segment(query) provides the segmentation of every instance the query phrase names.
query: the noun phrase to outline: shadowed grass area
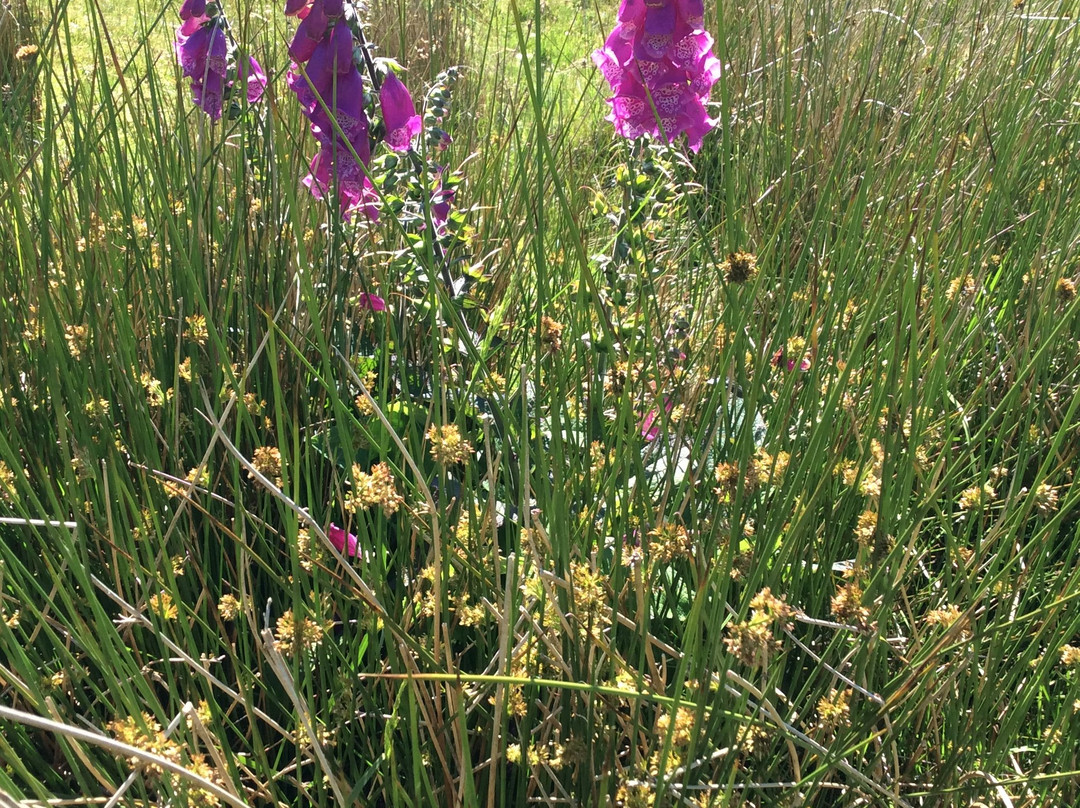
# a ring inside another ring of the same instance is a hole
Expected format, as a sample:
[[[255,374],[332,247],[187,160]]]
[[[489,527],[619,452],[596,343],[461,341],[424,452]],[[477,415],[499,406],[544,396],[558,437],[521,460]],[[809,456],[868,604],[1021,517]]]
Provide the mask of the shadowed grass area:
[[[268,67],[268,95],[213,124],[192,106],[170,51],[176,10],[51,6],[21,75],[35,90],[0,132],[0,791],[24,801],[118,799],[117,804],[610,805],[1068,805],[1076,802],[1080,645],[1077,466],[1080,353],[1077,288],[1080,37],[1064,3],[721,3],[706,14],[725,73],[713,91],[718,125],[698,154],[613,140],[600,80],[586,60],[614,20],[613,8],[561,3],[402,4],[388,0],[369,9],[379,54],[399,60],[418,99],[437,81],[450,93],[447,151],[423,155],[461,176],[445,234],[388,179],[410,164],[378,149],[371,170],[385,192],[380,220],[343,222],[300,183],[316,147],[283,79],[291,25],[276,7],[229,7],[236,40]],[[349,560],[332,547],[337,525],[357,538]]]

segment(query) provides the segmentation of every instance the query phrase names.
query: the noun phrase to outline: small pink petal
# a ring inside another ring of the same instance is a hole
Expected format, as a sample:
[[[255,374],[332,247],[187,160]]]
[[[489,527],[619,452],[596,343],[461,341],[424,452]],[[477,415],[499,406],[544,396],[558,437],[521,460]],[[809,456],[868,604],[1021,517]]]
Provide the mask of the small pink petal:
[[[375,312],[385,311],[387,307],[384,299],[376,295],[364,293],[358,296],[357,301],[360,308],[368,308]]]
[[[348,558],[355,557],[358,553],[358,540],[355,534],[347,533],[344,529],[331,523],[327,531],[327,535],[332,545],[341,553]]]
[[[661,426],[659,416],[659,411],[655,409],[649,412],[642,421],[641,430],[641,435],[645,440],[650,442],[656,439],[659,435]],[[665,395],[664,400],[664,409],[666,413],[670,413],[673,408],[673,401]]]

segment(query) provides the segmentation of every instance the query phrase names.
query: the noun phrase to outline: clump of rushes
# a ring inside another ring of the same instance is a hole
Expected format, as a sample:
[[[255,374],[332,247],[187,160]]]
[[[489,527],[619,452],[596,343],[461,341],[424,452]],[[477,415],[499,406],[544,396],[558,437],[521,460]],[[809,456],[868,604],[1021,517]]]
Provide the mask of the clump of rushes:
[[[593,53],[593,60],[612,88],[611,112],[607,119],[613,123],[619,135],[633,140],[647,134],[670,143],[685,132],[691,151],[698,152],[704,136],[717,122],[709,117],[705,107],[712,87],[721,75],[721,65],[712,52],[713,39],[704,29],[704,6],[702,0],[623,0],[619,8],[617,24],[603,46]]]
[[[227,20],[220,5],[202,0],[184,0],[179,13],[182,22],[177,31],[175,48],[183,74],[192,80],[193,101],[213,120],[220,120],[225,102],[233,98],[238,86],[244,87],[248,103],[254,103],[261,98],[268,82],[265,73],[255,58],[250,56],[237,62],[236,45],[232,42]]]

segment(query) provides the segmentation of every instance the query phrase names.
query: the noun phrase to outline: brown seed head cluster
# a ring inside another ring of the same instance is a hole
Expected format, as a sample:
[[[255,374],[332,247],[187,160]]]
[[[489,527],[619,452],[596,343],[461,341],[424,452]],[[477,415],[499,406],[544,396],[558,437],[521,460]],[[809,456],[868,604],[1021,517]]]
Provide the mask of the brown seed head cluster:
[[[464,464],[474,455],[474,450],[469,441],[463,438],[456,424],[449,424],[445,426],[432,425],[429,429],[426,436],[429,442],[431,456],[438,463],[445,466]]]
[[[615,804],[621,808],[652,808],[655,804],[655,788],[650,782],[639,780],[622,782],[617,790]]]
[[[692,707],[682,706],[675,711],[674,719],[669,711],[662,713],[657,719],[657,736],[665,739],[670,729],[672,733],[671,742],[674,747],[682,747],[689,744],[695,729],[695,711]]]
[[[8,465],[4,461],[0,460],[0,501],[14,501],[16,494],[16,478],[14,473]]]
[[[84,325],[72,325],[70,324],[65,326],[65,340],[67,344],[68,350],[73,359],[80,359],[87,346],[89,331],[88,326]]]
[[[453,611],[462,625],[468,627],[475,627],[486,621],[489,616],[487,611],[482,603],[471,603],[468,593],[463,593],[454,599],[453,604]]]
[[[987,483],[980,486],[972,486],[964,490],[959,497],[958,505],[961,510],[967,512],[981,513],[996,499],[996,493],[991,484]]]
[[[167,399],[165,391],[163,390],[162,383],[148,372],[143,372],[140,376],[140,383],[144,388],[149,406],[155,409],[161,408],[165,403]]]
[[[924,619],[926,624],[933,626],[937,626],[946,628],[954,624],[963,614],[958,606],[949,603],[944,607],[932,610],[926,614]]]
[[[307,571],[311,571],[317,563],[321,562],[326,557],[322,542],[313,541],[310,531],[306,528],[300,528],[297,532],[297,537],[296,541],[298,557],[301,567]]]
[[[770,480],[770,472],[775,471],[777,477],[783,471],[778,464],[774,465],[773,457],[760,450],[747,464],[744,474],[736,463],[727,462],[719,463],[714,471],[714,478],[718,484],[714,491],[722,502],[729,503],[735,500],[740,488],[745,497]],[[786,469],[786,456],[783,463]]]
[[[149,753],[185,768],[197,775],[219,786],[224,784],[215,767],[208,763],[204,755],[200,753],[188,753],[180,744],[166,736],[161,727],[150,715],[143,713],[140,720],[130,717],[113,721],[107,727],[117,740],[140,751]],[[196,786],[189,786],[189,781],[166,773],[159,765],[147,762],[141,757],[131,756],[127,762],[132,769],[141,769],[146,778],[157,781],[166,775],[177,789],[187,791],[187,805],[214,808],[221,803],[215,795]]]
[[[973,296],[977,289],[975,279],[969,273],[952,280],[946,292],[946,298],[951,302],[961,298],[969,298]]]
[[[770,735],[764,726],[757,724],[747,724],[745,729],[740,730],[736,743],[739,753],[744,757],[750,757],[768,750]]]
[[[281,487],[282,483],[281,476],[281,453],[277,447],[260,447],[255,450],[252,460],[252,464],[256,470],[264,476],[274,481],[275,486]],[[249,476],[254,480],[255,475],[249,472]]]
[[[1062,278],[1057,283],[1055,289],[1056,295],[1059,301],[1063,304],[1068,304],[1075,300],[1077,293],[1076,283],[1072,279],[1066,278]]]
[[[187,336],[196,343],[201,346],[205,346],[208,339],[207,321],[204,315],[192,315],[185,318],[187,329]]]
[[[627,380],[628,363],[624,361],[617,361],[608,369],[604,383],[604,390],[605,394],[613,396],[619,396],[625,388]]]
[[[170,593],[162,591],[153,595],[148,600],[149,609],[165,620],[174,620],[178,615],[178,611]]]
[[[359,413],[364,416],[369,416],[374,414],[375,408],[372,404],[370,399],[363,395],[357,395],[354,401],[354,403]]]
[[[860,585],[852,580],[839,586],[831,601],[831,611],[841,621],[863,629],[870,628],[870,610],[862,604],[863,591]]]
[[[860,547],[865,548],[870,546],[877,528],[877,524],[878,518],[876,513],[870,510],[865,510],[859,517],[855,529],[855,538]]]
[[[309,617],[297,619],[291,610],[287,610],[277,621],[274,646],[280,653],[287,655],[316,648],[321,643],[326,633],[330,628],[329,624],[322,624]]]
[[[831,689],[828,694],[820,699],[817,705],[818,722],[817,726],[828,734],[832,734],[837,729],[850,723],[849,715],[850,711],[849,706],[851,691]]]
[[[728,636],[723,640],[728,650],[746,665],[757,668],[766,666],[772,656],[781,650],[782,645],[775,635],[776,630],[789,627],[795,611],[783,599],[773,595],[769,588],[764,588],[751,601],[751,614],[749,620],[738,623],[729,624],[726,629]]]
[[[223,620],[235,620],[241,611],[241,603],[236,597],[230,594],[224,594],[221,598],[218,604],[218,611]]]
[[[1060,648],[1060,660],[1062,664],[1068,667],[1075,667],[1080,668],[1080,647],[1067,644]]]
[[[364,472],[358,464],[354,464],[352,471],[353,481],[353,489],[351,494],[344,499],[343,506],[347,511],[354,512],[380,506],[387,517],[397,512],[404,501],[404,497],[397,492],[392,471],[386,463],[381,462],[373,466],[370,472]]]
[[[552,354],[558,352],[562,346],[562,333],[565,325],[544,314],[541,320],[540,331],[540,338],[547,351]]]
[[[609,625],[610,619],[604,608],[607,600],[605,589],[605,577],[587,562],[571,562],[570,577],[573,592],[574,616],[583,632],[596,632]]]
[[[648,544],[649,556],[652,560],[662,563],[667,563],[682,558],[692,558],[694,553],[694,545],[685,527],[676,523],[664,522],[652,530],[648,534],[650,540]]]
[[[727,258],[721,265],[721,270],[727,282],[740,284],[751,281],[757,273],[757,260],[754,254],[743,251],[729,253]]]
[[[1058,489],[1045,482],[1036,487],[1033,497],[1036,510],[1044,517],[1048,517],[1057,511],[1059,503],[1059,496]]]

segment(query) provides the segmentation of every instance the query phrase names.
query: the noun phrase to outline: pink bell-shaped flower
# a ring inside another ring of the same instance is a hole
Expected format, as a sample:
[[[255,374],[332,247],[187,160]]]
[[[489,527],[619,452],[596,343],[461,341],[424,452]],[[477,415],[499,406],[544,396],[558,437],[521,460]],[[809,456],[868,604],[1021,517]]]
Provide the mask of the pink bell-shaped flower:
[[[380,106],[386,131],[386,143],[392,149],[398,151],[407,151],[411,148],[414,138],[420,133],[422,126],[420,116],[416,114],[414,102],[407,88],[394,72],[390,70],[383,81],[379,94]]]

